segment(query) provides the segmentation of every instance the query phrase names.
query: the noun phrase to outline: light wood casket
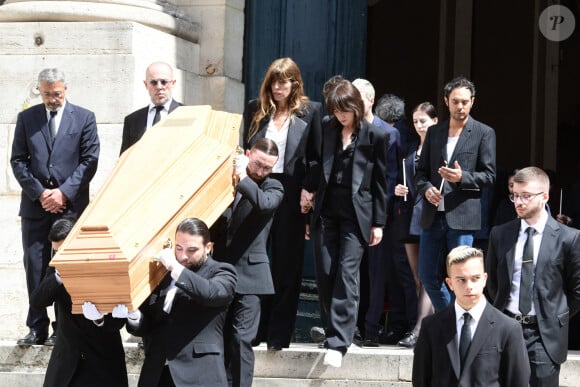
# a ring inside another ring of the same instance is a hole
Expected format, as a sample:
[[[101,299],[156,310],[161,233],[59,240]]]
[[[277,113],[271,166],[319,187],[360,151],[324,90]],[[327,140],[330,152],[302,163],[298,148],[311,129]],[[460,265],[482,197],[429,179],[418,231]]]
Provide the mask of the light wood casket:
[[[110,175],[84,212],[50,264],[58,270],[73,302],[73,313],[82,313],[82,303],[92,301],[102,313],[108,313],[118,304],[126,304],[130,311],[138,308],[154,289],[166,274],[165,268],[153,259],[168,239],[173,241],[176,227],[186,217],[198,217],[210,226],[232,202],[234,192],[232,182],[232,155],[238,142],[241,115],[212,110],[210,106],[184,106],[177,109],[144,134],[141,140],[122,154]]]

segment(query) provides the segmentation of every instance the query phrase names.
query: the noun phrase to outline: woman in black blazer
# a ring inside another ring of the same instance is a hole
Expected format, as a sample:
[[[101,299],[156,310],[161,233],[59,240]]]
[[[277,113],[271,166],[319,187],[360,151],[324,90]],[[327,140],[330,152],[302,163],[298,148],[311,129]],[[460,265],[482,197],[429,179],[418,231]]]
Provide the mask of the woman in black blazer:
[[[273,222],[269,240],[272,279],[275,287],[275,295],[262,300],[262,319],[257,341],[267,340],[269,350],[278,350],[288,347],[293,335],[300,291],[304,257],[304,227],[306,220],[300,209],[300,196],[310,162],[319,158],[321,135],[321,103],[312,102],[304,95],[303,84],[300,69],[291,58],[281,58],[275,60],[270,66],[265,76],[258,99],[250,101],[244,113],[243,142],[244,149],[250,149],[257,140],[264,137],[272,139],[278,146],[280,156],[270,176],[280,181],[284,188],[284,198],[277,210]]]
[[[325,84],[324,92],[327,109],[331,116],[323,121],[322,157],[316,168],[310,169],[317,186],[308,187],[315,193],[311,201],[305,200],[301,202],[303,212],[309,212],[313,203],[311,230],[315,255],[321,319],[325,327],[327,352],[324,361],[325,365],[340,367],[343,357],[353,340],[359,301],[359,269],[364,248],[380,243],[386,219],[386,165],[387,135],[385,131],[374,126],[364,120],[364,105],[359,92],[350,82],[339,77],[334,77]]]
[[[423,318],[433,313],[433,308],[430,300],[420,281],[418,273],[419,247],[419,237],[421,230],[420,222],[423,203],[423,197],[418,194],[416,185],[414,181],[415,171],[421,152],[428,128],[438,122],[435,107],[429,102],[423,102],[414,108],[412,114],[414,127],[420,139],[419,145],[402,160],[405,173],[405,182],[402,176],[398,176],[403,184],[397,184],[394,192],[396,197],[393,224],[393,230],[397,239],[404,243],[406,253],[416,286],[418,298],[417,321],[412,331],[407,333],[405,337],[398,342],[399,345],[410,348],[414,347],[417,341]]]

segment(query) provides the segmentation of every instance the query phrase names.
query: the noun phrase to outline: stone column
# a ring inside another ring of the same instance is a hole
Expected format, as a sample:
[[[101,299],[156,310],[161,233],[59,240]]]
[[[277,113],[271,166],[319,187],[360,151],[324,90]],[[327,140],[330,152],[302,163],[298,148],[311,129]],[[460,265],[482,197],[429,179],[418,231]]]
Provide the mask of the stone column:
[[[51,1],[5,0],[0,13],[0,22],[35,22],[39,21],[52,22],[111,21],[133,21],[176,36],[194,43],[198,43],[198,27],[176,6],[170,2],[160,3],[154,0],[108,0],[78,1],[74,0],[64,1]]]

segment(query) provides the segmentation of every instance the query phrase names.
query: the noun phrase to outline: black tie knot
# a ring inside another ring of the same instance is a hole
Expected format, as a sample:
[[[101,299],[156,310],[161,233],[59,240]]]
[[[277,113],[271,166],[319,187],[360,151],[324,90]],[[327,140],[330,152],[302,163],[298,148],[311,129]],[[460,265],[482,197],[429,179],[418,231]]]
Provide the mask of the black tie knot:
[[[58,112],[59,111],[50,111],[50,114],[51,118],[56,116]]]
[[[155,114],[153,119],[152,124],[153,125],[157,124],[160,120],[161,118],[161,111],[163,110],[164,106],[162,105],[158,106],[155,106]]]
[[[159,112],[162,110],[163,110],[164,106],[162,105],[160,106],[155,106],[156,111]]]
[[[532,227],[528,227],[526,230],[526,232],[528,236],[529,237],[533,237],[533,236],[535,233],[535,229]]]

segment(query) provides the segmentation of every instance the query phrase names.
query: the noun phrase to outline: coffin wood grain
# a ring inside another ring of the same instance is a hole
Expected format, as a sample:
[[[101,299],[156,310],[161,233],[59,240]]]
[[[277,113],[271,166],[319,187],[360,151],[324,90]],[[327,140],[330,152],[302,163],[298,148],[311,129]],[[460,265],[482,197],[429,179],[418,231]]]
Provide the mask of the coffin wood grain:
[[[211,225],[231,203],[234,197],[231,156],[237,144],[241,115],[212,110],[210,106],[184,106],[177,109],[145,133],[141,140],[122,154],[111,173],[82,215],[50,264],[58,270],[73,301],[73,313],[82,313],[82,303],[92,301],[102,313],[110,313],[116,304],[125,303],[131,311],[136,309],[149,295],[167,273],[161,264],[152,260],[168,239],[173,240],[177,225],[186,217],[197,217]]]

